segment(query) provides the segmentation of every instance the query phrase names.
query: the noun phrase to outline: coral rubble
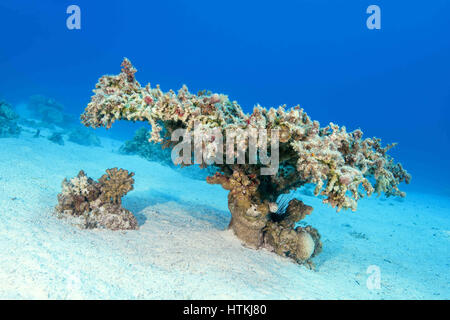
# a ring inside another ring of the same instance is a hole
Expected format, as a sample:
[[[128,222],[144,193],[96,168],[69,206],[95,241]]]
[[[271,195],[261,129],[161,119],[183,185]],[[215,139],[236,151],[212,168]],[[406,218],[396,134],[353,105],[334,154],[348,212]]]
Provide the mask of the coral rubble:
[[[59,124],[64,124],[63,106],[52,98],[48,98],[42,95],[35,95],[30,97],[28,105],[27,104],[28,108],[32,113],[35,116],[40,120],[46,123]]]
[[[177,129],[182,128],[191,133],[197,125],[204,129],[218,130],[224,137],[228,129],[245,131],[249,129],[266,130],[279,130],[279,169],[272,175],[261,175],[262,161],[252,164],[215,164],[220,171],[206,179],[208,183],[219,184],[229,192],[228,201],[232,216],[230,227],[245,245],[255,248],[268,248],[281,255],[287,256],[301,263],[308,263],[321,249],[320,237],[316,229],[309,226],[295,228],[295,222],[312,212],[312,208],[297,200],[292,200],[282,213],[275,215],[278,197],[307,184],[315,184],[314,195],[323,195],[323,202],[339,210],[344,209],[356,210],[358,200],[374,193],[404,197],[405,193],[397,188],[401,182],[409,183],[411,176],[386,153],[394,144],[382,147],[378,138],[362,138],[362,130],[347,132],[345,127],[340,127],[332,123],[321,128],[319,122],[311,120],[299,105],[288,109],[284,106],[269,110],[257,105],[251,114],[245,114],[237,102],[229,100],[227,96],[203,91],[192,95],[184,85],[177,93],[171,90],[165,93],[159,87],[141,86],[135,78],[136,70],[128,59],[124,59],[121,73],[117,75],[105,75],[99,79],[92,98],[81,117],[83,123],[89,127],[110,127],[116,120],[147,121],[151,126],[149,141],[173,146],[170,136]],[[248,151],[249,139],[243,138],[244,143],[237,146],[237,153],[244,152],[246,160],[250,156]],[[218,150],[208,148],[206,158],[214,159]],[[203,160],[202,165],[207,166],[208,162]]]
[[[0,100],[0,137],[16,137],[20,135],[21,129],[17,124],[17,120],[19,117],[13,109],[9,103]]]
[[[137,229],[138,225],[137,221],[133,214],[121,206],[121,198],[133,188],[134,181],[133,177],[134,173],[130,173],[123,169],[114,168],[108,169],[104,175],[96,181],[89,177],[81,170],[77,176],[69,180],[64,179],[62,183],[62,191],[58,196],[58,204],[56,208],[57,213],[64,217],[72,217],[82,228],[104,228],[112,230],[118,230]]]

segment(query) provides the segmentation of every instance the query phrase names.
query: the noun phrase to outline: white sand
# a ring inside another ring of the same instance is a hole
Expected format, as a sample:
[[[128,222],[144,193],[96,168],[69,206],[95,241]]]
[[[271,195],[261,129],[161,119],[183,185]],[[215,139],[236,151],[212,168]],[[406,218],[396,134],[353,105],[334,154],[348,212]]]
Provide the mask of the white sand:
[[[0,298],[65,299],[89,298],[136,299],[429,299],[450,299],[450,198],[426,194],[409,194],[405,200],[374,198],[361,201],[357,212],[336,212],[315,198],[298,193],[302,200],[316,209],[306,221],[319,229],[325,250],[315,259],[317,270],[313,271],[264,250],[256,251],[242,247],[237,239],[226,229],[230,216],[227,209],[227,193],[219,186],[188,178],[171,169],[135,156],[127,156],[116,153],[120,142],[102,138],[103,147],[84,147],[67,141],[62,147],[43,138],[35,139],[26,131],[20,139],[0,139]],[[54,216],[52,212],[62,179],[75,176],[81,168],[91,177],[98,178],[107,167],[122,167],[135,172],[135,189],[124,198],[124,206],[135,213],[140,223],[139,231],[117,232],[98,230],[81,230]],[[381,289],[370,289],[366,286],[367,268],[371,265],[379,266],[381,273]]]

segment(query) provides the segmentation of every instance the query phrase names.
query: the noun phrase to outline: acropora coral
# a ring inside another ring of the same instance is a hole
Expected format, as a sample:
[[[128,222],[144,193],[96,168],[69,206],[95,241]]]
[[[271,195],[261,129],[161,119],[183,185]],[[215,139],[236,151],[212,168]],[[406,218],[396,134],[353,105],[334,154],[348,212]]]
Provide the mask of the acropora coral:
[[[81,170],[77,176],[69,180],[64,179],[62,183],[62,191],[58,196],[58,204],[56,207],[56,211],[60,216],[65,217],[78,218],[77,224],[84,228],[104,228],[112,230],[118,230],[137,229],[138,225],[137,220],[131,212],[122,207],[121,202],[121,198],[126,194],[133,189],[134,180],[133,177],[134,173],[130,173],[123,169],[114,168],[107,169],[105,174],[96,181],[89,177]]]
[[[255,248],[267,248],[281,255],[287,256],[301,263],[308,263],[321,249],[320,237],[316,229],[309,226],[296,228],[294,224],[312,212],[312,208],[297,200],[291,201],[283,213],[277,212],[277,198],[309,183],[315,184],[314,194],[323,196],[323,202],[338,210],[345,209],[357,210],[357,200],[375,193],[404,197],[405,193],[397,188],[401,182],[409,183],[411,176],[386,153],[394,144],[382,147],[378,138],[362,138],[363,134],[359,129],[351,132],[332,123],[321,128],[319,122],[311,120],[299,105],[288,109],[284,106],[267,109],[256,104],[251,114],[245,114],[236,101],[230,101],[228,96],[204,91],[192,95],[184,85],[176,94],[173,90],[163,93],[158,84],[154,89],[148,84],[143,88],[135,78],[136,70],[125,57],[120,75],[105,75],[99,79],[92,98],[81,117],[83,123],[89,127],[110,127],[116,120],[147,121],[151,126],[150,141],[172,146],[171,135],[179,127],[192,132],[197,124],[202,128],[219,130],[225,137],[227,129],[250,129],[279,130],[279,168],[274,175],[262,175],[260,169],[264,167],[260,160],[255,164],[215,164],[220,171],[206,179],[208,183],[219,184],[229,192],[228,200],[231,216],[230,228],[245,245]],[[237,146],[239,152],[244,152],[248,160],[248,140],[244,139],[245,143]],[[207,159],[215,158],[215,149],[208,149]],[[205,160],[201,165],[209,165]],[[268,145],[272,138],[268,136]]]
[[[21,129],[17,124],[17,119],[19,119],[18,115],[10,104],[5,101],[0,100],[0,137],[16,137],[20,135]]]

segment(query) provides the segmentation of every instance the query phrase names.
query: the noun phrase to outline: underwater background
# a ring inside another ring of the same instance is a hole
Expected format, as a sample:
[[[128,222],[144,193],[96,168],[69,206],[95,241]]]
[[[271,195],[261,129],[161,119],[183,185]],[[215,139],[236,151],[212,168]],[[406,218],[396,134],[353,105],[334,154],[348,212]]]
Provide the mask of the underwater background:
[[[438,295],[416,295],[411,298],[449,298],[448,263],[449,242],[450,152],[450,34],[450,1],[332,1],[318,0],[288,1],[110,1],[20,1],[0,0],[0,98],[9,102],[21,116],[27,112],[25,106],[31,96],[38,94],[53,98],[63,106],[66,112],[78,118],[89,101],[98,78],[105,74],[117,74],[123,57],[129,58],[138,70],[136,77],[141,84],[160,84],[163,91],[180,88],[185,83],[192,93],[205,89],[229,95],[230,100],[236,100],[246,112],[251,112],[256,102],[265,107],[292,106],[299,104],[313,120],[318,120],[324,127],[330,122],[347,127],[348,132],[361,127],[365,137],[375,136],[382,139],[383,146],[394,141],[399,144],[389,152],[412,176],[412,184],[399,186],[401,190],[416,193],[415,205],[419,207],[422,195],[433,194],[443,199],[438,211],[433,209],[445,235],[440,245],[439,270],[434,277],[443,277]],[[124,141],[132,138],[135,131],[144,124],[119,123],[110,130],[96,129],[97,136]],[[69,30],[66,26],[66,7],[76,3],[81,9],[81,30]],[[381,30],[369,30],[366,26],[366,7],[376,3],[381,9]],[[5,147],[0,152],[3,167],[11,165],[7,151],[12,149]],[[204,183],[202,194],[208,199],[217,191]],[[116,289],[109,291],[107,297],[136,297],[133,292],[123,296]],[[155,297],[213,297],[202,295],[173,295],[166,293]],[[80,297],[101,296],[104,291],[94,291]],[[20,156],[24,159],[34,152],[32,147]],[[385,297],[403,297],[401,290]],[[47,162],[52,163],[53,149],[49,150]],[[411,217],[394,216],[398,223]],[[118,145],[106,143],[105,148],[118,149]],[[111,167],[116,162],[122,161],[111,156]],[[261,293],[260,298],[279,298]],[[226,193],[220,193],[221,201],[226,202]],[[18,156],[13,165],[22,166]],[[216,225],[226,227],[226,219],[222,221]],[[403,202],[394,204],[399,206],[409,201],[408,196]],[[138,210],[140,206],[130,203],[131,207]],[[425,215],[416,221],[427,221]],[[345,225],[346,218],[336,223]],[[7,297],[15,296],[0,290]],[[137,296],[149,297],[148,292]],[[335,297],[329,291],[327,297]],[[185,198],[195,197],[188,193]]]
[[[404,187],[450,194],[448,182],[450,178],[449,158],[450,54],[450,21],[447,16],[450,9],[449,1],[439,0],[428,3],[421,1],[376,1],[382,11],[381,30],[369,30],[366,26],[368,1],[260,1],[256,2],[236,1],[219,2],[205,1],[77,1],[82,13],[81,31],[66,29],[66,7],[73,3],[66,1],[2,1],[0,5],[0,27],[2,38],[0,44],[1,96],[13,104],[20,104],[33,94],[43,94],[54,98],[73,114],[80,115],[88,102],[97,79],[105,73],[115,74],[123,57],[129,58],[138,69],[137,79],[142,83],[160,84],[164,90],[177,89],[184,83],[194,92],[205,89],[227,94],[249,113],[257,102],[266,107],[300,104],[311,117],[324,125],[331,121],[352,130],[361,127],[366,137],[377,136],[385,143],[398,142],[391,154],[413,175],[413,184]],[[122,125],[123,133],[117,127],[109,134],[122,138],[133,134],[128,125]]]

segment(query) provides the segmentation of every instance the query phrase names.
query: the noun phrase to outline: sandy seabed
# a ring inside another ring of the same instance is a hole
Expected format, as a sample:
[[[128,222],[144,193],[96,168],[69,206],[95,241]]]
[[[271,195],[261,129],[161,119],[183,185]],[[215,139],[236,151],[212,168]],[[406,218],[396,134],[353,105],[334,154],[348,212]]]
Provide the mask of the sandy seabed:
[[[315,259],[316,271],[311,270],[264,250],[253,250],[243,247],[230,231],[226,230],[230,217],[227,207],[227,192],[219,186],[190,178],[179,171],[138,157],[118,154],[120,141],[102,138],[103,147],[85,147],[66,141],[63,147],[43,138],[33,138],[31,132],[24,132],[20,138],[0,138],[0,298],[5,299],[289,299],[450,299],[450,197],[422,193],[409,193],[406,199],[399,200],[374,197],[360,201],[357,212],[336,212],[305,192],[296,195],[315,210],[305,221],[317,228],[322,236],[324,251]],[[124,198],[123,205],[136,215],[141,227],[136,231],[82,230],[55,216],[53,211],[63,178],[75,176],[81,168],[92,178],[99,178],[106,169],[118,166],[135,172],[135,189]],[[374,267],[381,272],[381,288],[369,288],[367,282]]]

